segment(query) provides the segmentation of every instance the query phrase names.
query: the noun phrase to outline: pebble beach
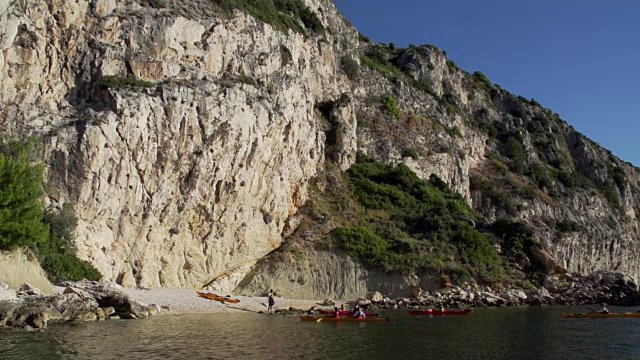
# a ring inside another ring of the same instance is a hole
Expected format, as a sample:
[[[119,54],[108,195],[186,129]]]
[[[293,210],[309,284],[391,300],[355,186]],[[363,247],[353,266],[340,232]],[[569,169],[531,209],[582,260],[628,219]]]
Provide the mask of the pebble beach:
[[[240,300],[240,302],[233,304],[211,300],[198,296],[197,290],[180,288],[179,289],[165,288],[144,289],[130,288],[121,289],[132,298],[147,305],[154,305],[160,308],[160,314],[212,313],[231,312],[253,312],[258,313],[267,311],[267,297],[235,296],[232,294],[216,293],[219,295],[224,296],[230,295],[231,298]],[[275,297],[275,309],[288,309],[292,307],[296,309],[307,310],[314,306],[318,306],[323,301],[317,300],[289,299],[279,297]]]

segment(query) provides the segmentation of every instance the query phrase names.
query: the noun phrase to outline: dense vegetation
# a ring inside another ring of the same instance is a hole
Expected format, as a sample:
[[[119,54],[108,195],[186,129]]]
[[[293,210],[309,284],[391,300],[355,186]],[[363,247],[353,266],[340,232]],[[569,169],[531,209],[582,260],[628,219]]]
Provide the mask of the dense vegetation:
[[[444,182],[433,174],[428,181],[424,181],[403,164],[395,166],[382,164],[359,153],[357,162],[345,173],[351,195],[359,204],[358,216],[351,217],[355,219],[334,230],[333,235],[339,245],[351,256],[359,258],[367,265],[390,271],[406,272],[422,269],[446,274],[458,279],[473,278],[487,281],[502,280],[507,276],[504,270],[510,266],[515,255],[528,253],[528,248],[536,242],[535,235],[520,223],[501,220],[492,226],[481,226],[482,220],[466,203],[460,195],[452,192]],[[503,258],[497,253],[496,244],[505,249]]]
[[[22,142],[14,140],[7,140],[0,145],[0,249],[15,249],[20,247],[29,246],[36,252],[43,267],[52,281],[89,279],[94,280],[101,278],[100,273],[87,262],[79,260],[75,255],[72,232],[75,227],[75,216],[70,206],[61,212],[44,211],[42,199],[44,194],[42,184],[43,165],[36,163],[34,152],[35,141]]]
[[[46,240],[49,232],[48,225],[43,221],[42,202],[43,189],[41,180],[44,167],[33,163],[32,152],[33,142],[23,143],[11,140],[0,145],[0,248],[13,249],[24,246],[37,244]]]
[[[75,214],[71,206],[66,206],[60,211],[46,211],[44,215],[44,221],[49,224],[49,233],[48,240],[37,244],[36,247],[38,258],[49,279],[53,282],[58,282],[68,280],[75,281],[83,279],[95,280],[99,280],[102,276],[99,271],[92,266],[89,262],[77,258],[72,231],[75,228],[77,221]]]
[[[301,0],[211,0],[212,3],[219,8],[222,13],[228,16],[236,9],[247,13],[259,20],[269,24],[275,28],[282,31],[292,30],[304,34],[308,31],[317,34],[322,34],[326,31],[320,20],[314,12]]]

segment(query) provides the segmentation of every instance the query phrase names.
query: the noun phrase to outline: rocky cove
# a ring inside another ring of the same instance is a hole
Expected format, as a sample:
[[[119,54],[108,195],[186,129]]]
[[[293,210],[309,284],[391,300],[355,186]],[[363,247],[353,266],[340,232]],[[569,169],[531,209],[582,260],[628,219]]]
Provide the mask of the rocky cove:
[[[106,280],[124,288],[202,288],[218,292],[258,297],[270,286],[289,299],[363,299],[382,307],[409,306],[486,306],[596,303],[635,304],[640,261],[637,211],[640,207],[640,177],[637,170],[581,134],[549,109],[497,86],[480,73],[468,74],[437,48],[428,44],[401,49],[372,42],[356,30],[329,0],[306,0],[301,2],[322,25],[291,29],[240,7],[225,10],[207,1],[71,0],[0,1],[0,125],[4,134],[38,138],[46,185],[45,208],[57,211],[70,206],[78,218],[72,243],[78,257],[94,266]],[[394,230],[407,226],[374,227],[399,215],[380,208],[365,209],[358,197],[323,197],[330,192],[348,194],[349,185],[341,176],[356,165],[359,152],[383,164],[406,167],[421,180],[433,179],[441,193],[458,201],[449,208],[465,209],[411,234]],[[17,301],[3,308],[3,324],[14,327],[40,327],[50,321],[143,316],[155,312],[154,307],[128,303],[118,292],[109,294],[120,305],[112,306],[100,290],[90,291],[79,285],[68,285],[65,293],[46,298],[17,284]],[[486,239],[493,268],[503,266],[516,276],[500,286],[483,277],[476,260],[466,253],[464,238],[430,241],[436,230],[452,224],[481,240],[503,218],[528,230],[526,242],[497,233]],[[366,256],[345,250],[346,239],[335,237],[335,230],[360,227],[394,256],[422,255],[417,269],[391,272]],[[446,284],[440,281],[451,273],[462,274]],[[527,281],[535,269],[536,281]]]
[[[577,273],[545,278],[543,287],[526,290],[516,289],[493,290],[489,288],[480,289],[476,286],[451,286],[435,291],[424,291],[416,286],[411,289],[414,296],[390,298],[375,290],[355,299],[326,299],[322,301],[293,301],[289,307],[282,307],[283,299],[278,297],[275,303],[280,305],[273,313],[285,316],[296,316],[300,314],[315,314],[320,307],[329,310],[340,303],[357,304],[370,310],[381,309],[419,309],[427,307],[461,308],[480,307],[574,305],[605,303],[610,305],[629,306],[640,305],[640,295],[634,281],[624,274],[604,271],[584,276]],[[162,303],[148,305],[127,294],[119,285],[113,283],[82,281],[64,284],[57,295],[45,295],[27,283],[17,292],[10,290],[6,284],[0,284],[0,327],[28,331],[45,329],[51,324],[73,321],[128,320],[161,314],[171,314],[185,305],[167,299],[171,296],[164,295]],[[244,307],[235,307],[240,310],[264,313],[263,308],[249,307],[243,303]],[[196,298],[193,290],[185,293],[192,297],[181,297],[178,301],[191,302]],[[265,301],[263,297],[249,300],[255,302]],[[210,309],[199,312],[223,311]]]

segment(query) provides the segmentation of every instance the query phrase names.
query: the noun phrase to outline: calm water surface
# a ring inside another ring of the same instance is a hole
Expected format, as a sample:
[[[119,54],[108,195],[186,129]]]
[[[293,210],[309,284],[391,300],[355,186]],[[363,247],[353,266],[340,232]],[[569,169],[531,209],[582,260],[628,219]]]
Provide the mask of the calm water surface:
[[[503,308],[475,309],[467,316],[412,316],[401,310],[382,312],[393,319],[390,323],[328,323],[302,322],[296,317],[269,316],[262,314],[226,314],[172,315],[152,317],[144,320],[77,323],[54,325],[45,331],[31,333],[11,331],[0,331],[0,359],[248,359],[505,359],[640,359],[640,318],[588,318],[570,319],[559,316],[563,312],[585,312],[587,307],[522,307],[518,308]],[[636,311],[640,308],[613,308],[614,311]]]

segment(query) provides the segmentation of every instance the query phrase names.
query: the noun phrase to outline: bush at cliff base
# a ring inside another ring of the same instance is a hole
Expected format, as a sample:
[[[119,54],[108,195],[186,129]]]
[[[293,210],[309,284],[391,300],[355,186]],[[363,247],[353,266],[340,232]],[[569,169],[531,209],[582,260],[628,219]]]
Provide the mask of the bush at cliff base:
[[[35,138],[24,142],[13,140],[0,142],[0,249],[14,249],[25,246],[30,246],[34,249],[43,268],[51,281],[76,280],[86,279],[97,280],[101,278],[101,274],[90,264],[77,258],[73,244],[72,231],[75,227],[76,221],[73,209],[69,206],[59,212],[44,212],[42,199],[44,194],[42,186],[43,178],[43,166],[37,163],[34,155]]]

